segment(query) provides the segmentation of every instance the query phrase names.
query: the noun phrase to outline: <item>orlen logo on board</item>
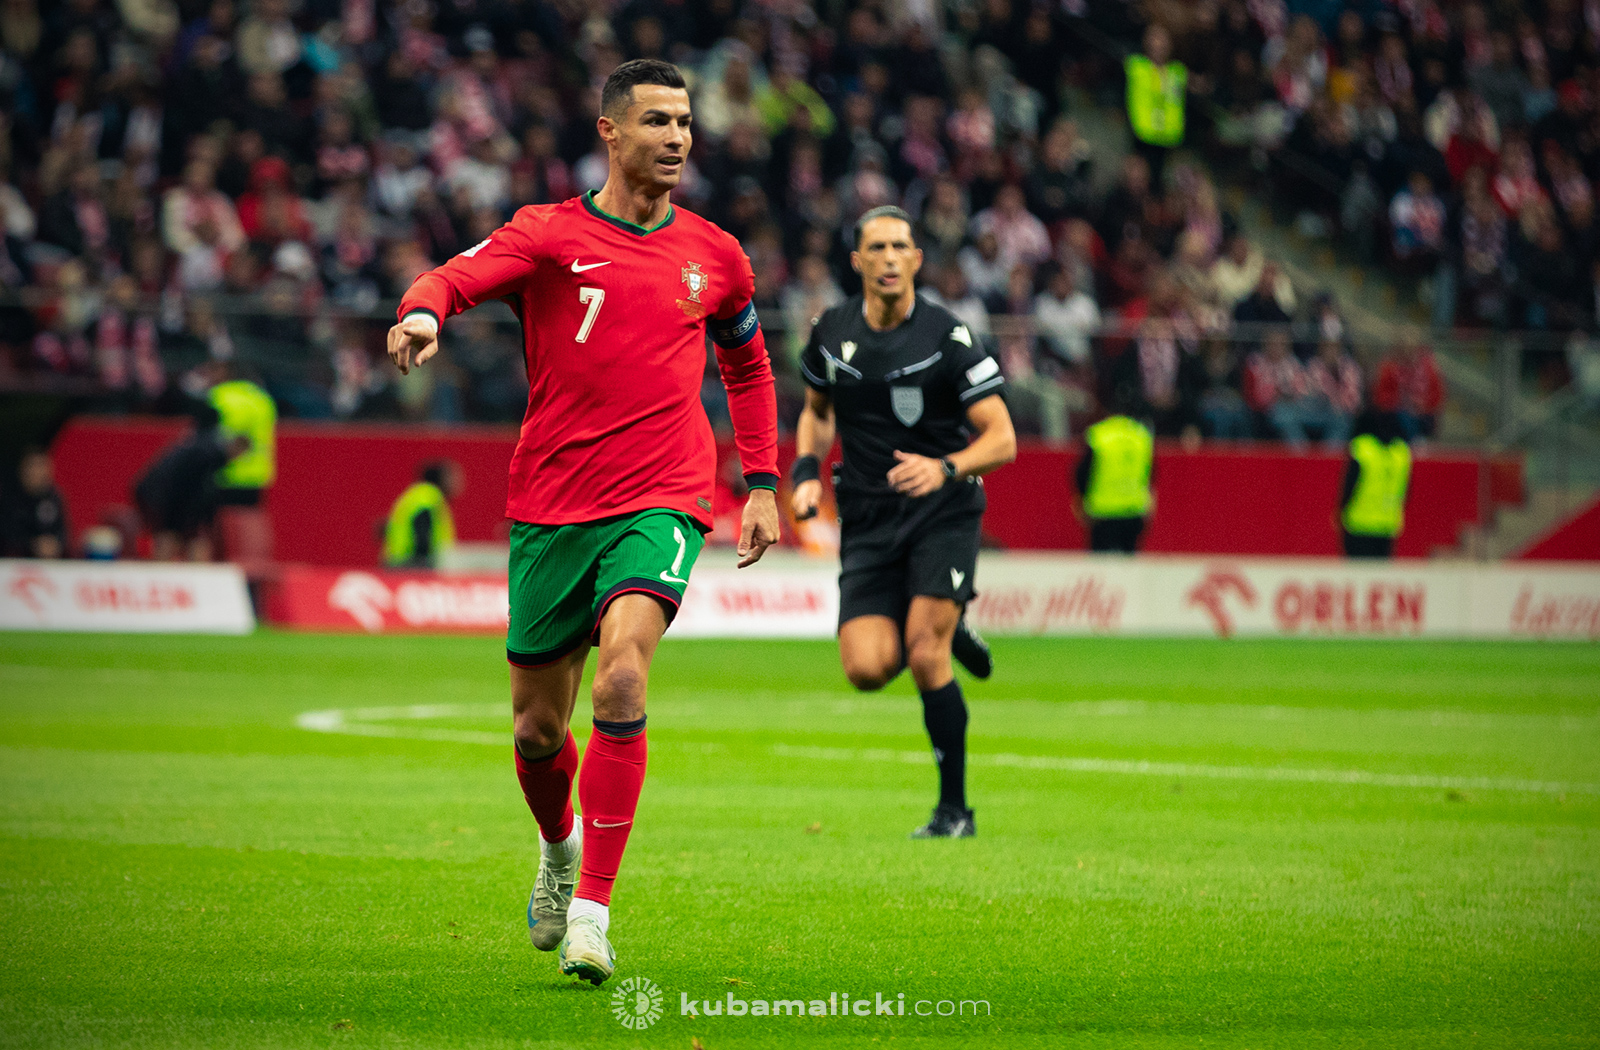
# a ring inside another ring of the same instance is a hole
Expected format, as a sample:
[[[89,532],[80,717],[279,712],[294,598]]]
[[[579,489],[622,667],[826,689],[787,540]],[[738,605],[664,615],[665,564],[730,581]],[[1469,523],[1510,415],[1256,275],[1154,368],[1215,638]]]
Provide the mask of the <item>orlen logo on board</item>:
[[[1273,599],[1273,613],[1279,629],[1287,633],[1310,632],[1346,634],[1421,634],[1424,625],[1426,584],[1376,580],[1366,582],[1317,580],[1304,582],[1291,579],[1281,585]]]
[[[1236,603],[1247,610],[1255,608],[1258,600],[1257,591],[1241,570],[1231,567],[1218,567],[1210,570],[1186,595],[1187,604],[1200,607],[1211,620],[1219,637],[1230,637],[1235,625],[1230,605]]]

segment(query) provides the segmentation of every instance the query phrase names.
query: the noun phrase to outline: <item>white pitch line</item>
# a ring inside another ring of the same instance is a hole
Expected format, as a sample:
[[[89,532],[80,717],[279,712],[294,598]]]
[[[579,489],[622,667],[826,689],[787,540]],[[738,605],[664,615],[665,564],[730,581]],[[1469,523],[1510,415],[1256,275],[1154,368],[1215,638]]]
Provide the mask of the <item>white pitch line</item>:
[[[1412,788],[1522,791],[1553,794],[1600,794],[1600,784],[1550,782],[1513,778],[1461,777],[1410,774],[1390,774],[1359,770],[1330,770],[1281,767],[1218,766],[1197,764],[1050,756],[1034,756],[1004,753],[968,753],[969,764],[1041,770],[1171,777],[1367,785]],[[883,761],[925,765],[932,759],[928,752],[776,745],[771,750],[777,756],[836,761]]]
[[[969,754],[968,762],[975,765],[1064,772],[1276,782],[1317,783],[1429,789],[1497,790],[1555,794],[1600,795],[1600,784],[1555,782],[1515,778],[1468,777],[1283,767],[1226,766],[1182,763],[982,752]],[[510,733],[384,725],[379,721],[423,721],[437,718],[504,715],[502,704],[434,704],[306,711],[295,717],[296,726],[307,731],[359,736],[501,746],[511,743]],[[770,748],[774,756],[827,761],[865,761],[926,765],[931,759],[929,752],[780,745]]]

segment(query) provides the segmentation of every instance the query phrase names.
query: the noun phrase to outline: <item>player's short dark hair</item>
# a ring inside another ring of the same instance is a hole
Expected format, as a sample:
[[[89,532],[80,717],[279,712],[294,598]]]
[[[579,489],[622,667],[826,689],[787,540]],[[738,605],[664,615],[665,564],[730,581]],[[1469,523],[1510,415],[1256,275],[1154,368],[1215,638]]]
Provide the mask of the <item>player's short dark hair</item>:
[[[442,489],[454,465],[451,461],[439,459],[427,462],[419,469],[418,476],[419,480],[433,485]]]
[[[853,242],[855,247],[859,250],[864,233],[865,226],[871,221],[880,218],[891,218],[905,221],[910,228],[912,224],[911,218],[907,212],[897,206],[885,205],[873,208],[862,214],[855,225]]]
[[[632,100],[632,90],[635,85],[644,84],[686,89],[686,83],[680,70],[673,64],[657,59],[637,59],[620,64],[608,77],[603,88],[601,98],[601,113],[610,116],[621,110],[625,110]]]

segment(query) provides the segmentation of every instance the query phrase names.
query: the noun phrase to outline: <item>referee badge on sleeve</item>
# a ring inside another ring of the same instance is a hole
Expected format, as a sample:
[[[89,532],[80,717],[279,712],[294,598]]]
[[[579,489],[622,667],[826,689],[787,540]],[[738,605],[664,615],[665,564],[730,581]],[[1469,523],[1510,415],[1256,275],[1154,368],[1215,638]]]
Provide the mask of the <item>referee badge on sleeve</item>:
[[[890,390],[892,411],[897,419],[904,425],[908,427],[915,425],[921,418],[924,406],[923,391],[919,386],[891,386]]]

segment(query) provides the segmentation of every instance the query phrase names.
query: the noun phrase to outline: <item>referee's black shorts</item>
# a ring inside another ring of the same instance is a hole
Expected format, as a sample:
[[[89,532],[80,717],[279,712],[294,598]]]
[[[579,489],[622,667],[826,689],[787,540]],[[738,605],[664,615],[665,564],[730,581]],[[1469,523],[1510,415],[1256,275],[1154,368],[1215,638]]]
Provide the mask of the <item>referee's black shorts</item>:
[[[903,624],[913,596],[944,598],[964,605],[975,596],[975,573],[985,499],[981,485],[974,479],[951,483],[929,496],[915,499],[890,493],[885,495],[838,492],[841,533],[840,624],[864,615],[883,615]]]

